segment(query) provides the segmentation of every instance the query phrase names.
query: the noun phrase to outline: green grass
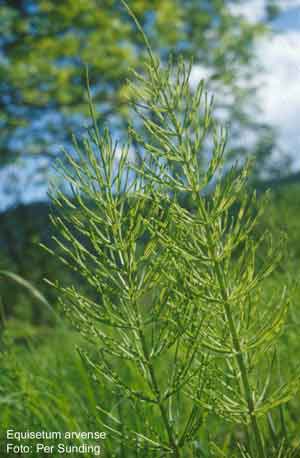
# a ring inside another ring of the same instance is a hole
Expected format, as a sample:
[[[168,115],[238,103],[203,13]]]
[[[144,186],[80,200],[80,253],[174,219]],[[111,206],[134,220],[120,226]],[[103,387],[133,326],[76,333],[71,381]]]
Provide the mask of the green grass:
[[[107,431],[107,438],[103,443],[105,450],[105,456],[116,457],[144,457],[159,456],[150,451],[139,454],[135,448],[127,448],[127,443],[121,444],[103,425],[104,418],[97,406],[109,411],[116,416],[125,414],[129,410],[125,400],[118,399],[110,392],[105,383],[94,380],[89,374],[76,350],[77,345],[86,345],[77,334],[66,327],[50,328],[45,326],[37,327],[15,321],[11,321],[6,324],[6,329],[3,337],[6,350],[1,356],[0,383],[0,403],[1,447],[3,452],[6,446],[5,431],[11,429],[18,431]],[[209,443],[211,439],[218,444],[226,456],[231,456],[236,439],[242,440],[242,430],[224,421],[221,425],[212,415],[205,419],[199,438],[198,456],[208,457],[213,456],[222,456],[219,452],[214,455],[209,453]],[[292,374],[298,365],[300,350],[299,334],[298,334],[300,314],[298,303],[299,287],[294,289],[294,303],[287,322],[285,335],[280,340],[279,352],[282,360],[281,370],[284,375]],[[290,445],[296,445],[300,432],[299,414],[300,410],[299,395],[281,411],[274,409],[271,414],[275,427],[275,440],[280,441],[285,435]],[[136,429],[142,419],[128,416],[126,420],[128,428]],[[285,278],[278,274],[268,285],[266,295]],[[23,440],[23,444],[33,445],[35,441]],[[79,454],[75,456],[94,456],[91,454]],[[55,458],[62,454],[50,454]],[[30,456],[41,456],[33,452]],[[49,441],[49,445],[55,444],[55,441]],[[94,441],[82,441],[87,444]],[[17,456],[28,456],[24,453]]]
[[[2,337],[3,343],[0,355],[0,408],[1,456],[9,456],[4,452],[6,445],[5,433],[9,428],[18,431],[107,431],[107,438],[104,442],[105,456],[127,458],[139,457],[144,458],[156,456],[152,451],[137,452],[137,447],[127,448],[128,442],[120,443],[115,436],[102,424],[108,420],[97,407],[108,411],[114,416],[124,418],[128,429],[138,430],[144,418],[130,414],[130,407],[125,399],[118,398],[105,381],[95,380],[83,363],[76,350],[76,346],[87,347],[87,343],[75,332],[65,325],[60,325],[55,328],[46,325],[34,326],[28,322],[12,319],[6,322]],[[276,289],[287,283],[290,292],[291,303],[284,331],[279,341],[278,351],[281,364],[277,371],[277,381],[282,374],[285,379],[290,379],[299,367],[300,351],[299,328],[300,324],[300,290],[299,245],[300,221],[298,222],[297,202],[298,188],[274,199],[268,210],[264,224],[270,228],[276,239],[280,227],[286,231],[288,240],[287,255],[280,267],[265,283],[264,296],[261,300],[261,306],[264,307],[264,300],[270,298]],[[199,435],[198,448],[193,456],[210,457],[235,457],[237,439],[243,442],[243,429],[209,415],[205,418]],[[300,437],[300,398],[299,394],[282,409],[272,409],[268,425],[261,423],[261,428],[272,429],[272,434],[267,434],[273,440],[269,445],[270,454],[275,443],[278,447],[283,438],[291,446],[296,446]],[[134,382],[137,386],[143,382],[133,378],[128,369],[125,378],[128,383]],[[213,454],[209,441],[214,441],[221,450]],[[294,455],[282,455],[298,457],[300,453],[296,451]],[[63,455],[55,454],[48,455],[54,458]],[[23,445],[35,443],[24,440]],[[79,454],[75,456],[93,456],[90,454]],[[264,378],[264,374],[260,373],[256,376]],[[30,456],[41,456],[33,452]]]

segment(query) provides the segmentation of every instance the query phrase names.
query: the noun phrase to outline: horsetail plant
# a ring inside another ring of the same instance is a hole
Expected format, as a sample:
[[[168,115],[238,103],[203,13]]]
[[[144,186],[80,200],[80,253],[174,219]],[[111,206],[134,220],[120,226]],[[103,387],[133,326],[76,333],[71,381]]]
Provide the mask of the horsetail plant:
[[[146,39],[149,55],[144,75],[136,74],[130,83],[135,126],[130,126],[128,143],[122,146],[114,142],[107,128],[101,133],[89,91],[92,128],[86,137],[74,140],[74,152],[65,154],[66,163],[59,165],[70,190],[55,189],[52,195],[57,208],[51,219],[61,235],[56,238],[63,260],[87,282],[90,294],[73,287],[56,286],[61,294],[61,302],[72,322],[92,345],[81,354],[96,379],[105,380],[107,390],[115,395],[116,405],[98,407],[104,425],[120,444],[120,456],[130,456],[124,450],[135,448],[137,456],[163,456],[170,454],[176,457],[208,456],[201,452],[201,430],[205,434],[205,416],[209,414],[245,427],[241,447],[230,451],[230,458],[237,455],[258,458],[270,458],[262,421],[271,409],[289,400],[298,388],[299,378],[276,387],[273,380],[274,348],[285,321],[288,299],[284,290],[277,304],[264,297],[264,282],[281,260],[278,247],[274,248],[267,234],[255,238],[255,226],[259,220],[261,205],[247,187],[248,167],[227,169],[223,164],[227,134],[213,121],[212,106],[202,81],[194,91],[190,83],[191,67],[182,60],[165,68],[154,57]],[[262,261],[259,255],[266,245],[270,248]],[[139,162],[132,158],[133,149],[139,152]],[[215,456],[218,447],[214,445],[209,456]]]

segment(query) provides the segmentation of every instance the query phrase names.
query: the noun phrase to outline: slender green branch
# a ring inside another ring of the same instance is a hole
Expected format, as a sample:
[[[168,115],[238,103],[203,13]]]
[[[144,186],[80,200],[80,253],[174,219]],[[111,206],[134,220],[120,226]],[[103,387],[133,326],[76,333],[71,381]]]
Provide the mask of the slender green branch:
[[[198,193],[198,203],[201,215],[205,223],[205,227],[211,259],[214,259],[214,265],[223,301],[224,311],[228,324],[233,346],[234,348],[236,361],[241,374],[242,385],[248,408],[248,412],[256,442],[258,454],[258,458],[266,458],[262,437],[255,414],[255,406],[253,400],[251,388],[242,350],[236,329],[230,305],[228,300],[228,296],[226,288],[226,281],[219,262],[216,259],[216,253],[214,248],[215,244],[212,237],[206,210],[203,204],[202,198]]]
[[[176,458],[180,458],[180,451],[178,446],[176,440],[173,430],[169,422],[168,415],[165,407],[163,403],[161,393],[153,365],[150,359],[144,334],[140,326],[139,330],[139,334],[141,342],[144,355],[146,360],[149,371],[150,378],[153,390],[156,397],[157,401],[162,417],[163,422],[166,429],[170,445],[170,448],[174,451],[174,455]]]
[[[265,277],[271,273],[275,264],[270,256],[262,270],[256,269],[256,254],[261,242],[251,239],[256,222],[245,199],[240,199],[248,172],[246,167],[241,171],[234,169],[223,179],[222,164],[226,141],[225,133],[216,129],[212,116],[212,107],[206,94],[203,102],[203,81],[193,93],[189,85],[191,66],[181,60],[177,66],[162,67],[156,59],[138,21],[126,3],[122,1],[143,36],[150,57],[145,76],[137,75],[137,82],[133,86],[133,105],[140,121],[137,128],[131,127],[129,132],[131,143],[140,150],[140,163],[136,164],[129,156],[129,146],[122,147],[120,155],[107,130],[100,134],[89,88],[88,93],[93,129],[88,140],[75,144],[76,155],[67,155],[70,170],[63,169],[63,174],[73,190],[74,199],[59,191],[53,200],[62,211],[52,219],[61,236],[55,239],[60,251],[58,256],[84,279],[92,290],[92,294],[61,287],[62,301],[68,306],[71,319],[85,337],[99,349],[100,358],[87,357],[91,370],[102,377],[122,402],[120,413],[124,437],[138,437],[140,448],[172,451],[175,458],[191,456],[192,442],[198,440],[203,418],[207,412],[215,412],[220,420],[225,414],[234,422],[246,421],[254,458],[267,458],[267,446],[257,420],[257,412],[264,413],[290,399],[295,391],[295,384],[287,385],[270,394],[268,389],[260,389],[256,402],[250,378],[249,357],[256,368],[258,358],[280,333],[285,315],[285,306],[281,307],[271,324],[262,324],[265,312],[261,312],[259,299],[255,295]],[[143,415],[144,421],[128,430],[125,420],[132,415]],[[213,182],[217,184],[207,199],[199,194]],[[213,153],[207,168],[207,146],[213,143]],[[157,424],[153,424],[153,412],[159,416]],[[158,362],[164,366],[163,375],[158,369]],[[127,453],[127,445],[123,443],[123,454]],[[247,302],[253,290],[253,301]],[[269,376],[263,386],[269,387]],[[103,409],[110,413],[112,405]],[[232,215],[233,205],[238,212]],[[112,429],[108,414],[108,428]],[[241,254],[239,247],[246,247]]]

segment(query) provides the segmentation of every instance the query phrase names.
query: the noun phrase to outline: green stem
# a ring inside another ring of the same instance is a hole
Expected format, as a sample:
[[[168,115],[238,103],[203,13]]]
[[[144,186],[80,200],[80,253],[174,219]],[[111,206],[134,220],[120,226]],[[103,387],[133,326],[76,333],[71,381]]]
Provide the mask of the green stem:
[[[214,265],[224,305],[224,311],[228,324],[234,350],[236,354],[235,358],[241,374],[242,388],[246,399],[251,425],[255,438],[258,454],[258,458],[266,458],[263,442],[255,414],[255,407],[252,396],[252,392],[248,376],[247,369],[239,339],[228,298],[227,292],[225,284],[224,274],[221,269],[220,265],[217,261],[215,256],[213,239],[208,224],[207,213],[203,205],[200,195],[198,201],[202,217],[205,221],[206,234],[210,250],[210,255],[214,261]]]
[[[232,338],[233,346],[236,352],[237,352],[236,359],[241,375],[243,388],[246,398],[251,424],[255,437],[257,448],[259,454],[259,458],[265,458],[265,455],[263,443],[261,435],[255,414],[255,406],[252,397],[252,393],[243,354],[242,353],[240,344],[231,312],[230,305],[224,299],[224,306],[226,317],[228,321],[230,333]]]
[[[161,399],[161,395],[154,368],[152,363],[150,359],[144,335],[140,327],[139,330],[139,335],[141,343],[143,353],[148,367],[151,384],[151,389],[152,388],[157,399],[157,402],[168,437],[170,446],[173,449],[175,458],[180,458],[180,451],[175,438],[174,433],[168,419],[167,411]]]

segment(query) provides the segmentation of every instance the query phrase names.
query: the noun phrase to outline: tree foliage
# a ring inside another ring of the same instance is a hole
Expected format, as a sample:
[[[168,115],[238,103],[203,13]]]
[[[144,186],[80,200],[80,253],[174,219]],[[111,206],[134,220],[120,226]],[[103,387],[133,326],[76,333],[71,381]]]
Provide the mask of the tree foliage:
[[[82,125],[82,116],[87,115],[83,86],[84,77],[83,66],[88,64],[94,100],[104,120],[111,114],[127,116],[127,80],[129,67],[139,68],[145,50],[139,34],[126,14],[119,0],[83,0],[76,2],[69,0],[60,1],[50,0],[2,0],[0,16],[2,35],[0,46],[0,65],[1,87],[0,93],[1,121],[1,161],[11,160],[17,156],[27,154],[55,155],[58,151],[53,146],[53,139],[58,143],[69,139],[69,131]],[[171,48],[177,53],[195,57],[195,63],[211,71],[211,81],[222,81],[232,98],[229,105],[232,109],[231,119],[235,119],[238,125],[248,123],[244,102],[246,91],[237,84],[241,73],[251,75],[254,39],[264,30],[264,26],[247,22],[244,18],[234,15],[228,1],[210,0],[165,0],[161,2],[154,0],[133,0],[130,6],[151,38],[152,45],[164,60]],[[228,96],[224,96],[223,105],[227,105]]]

